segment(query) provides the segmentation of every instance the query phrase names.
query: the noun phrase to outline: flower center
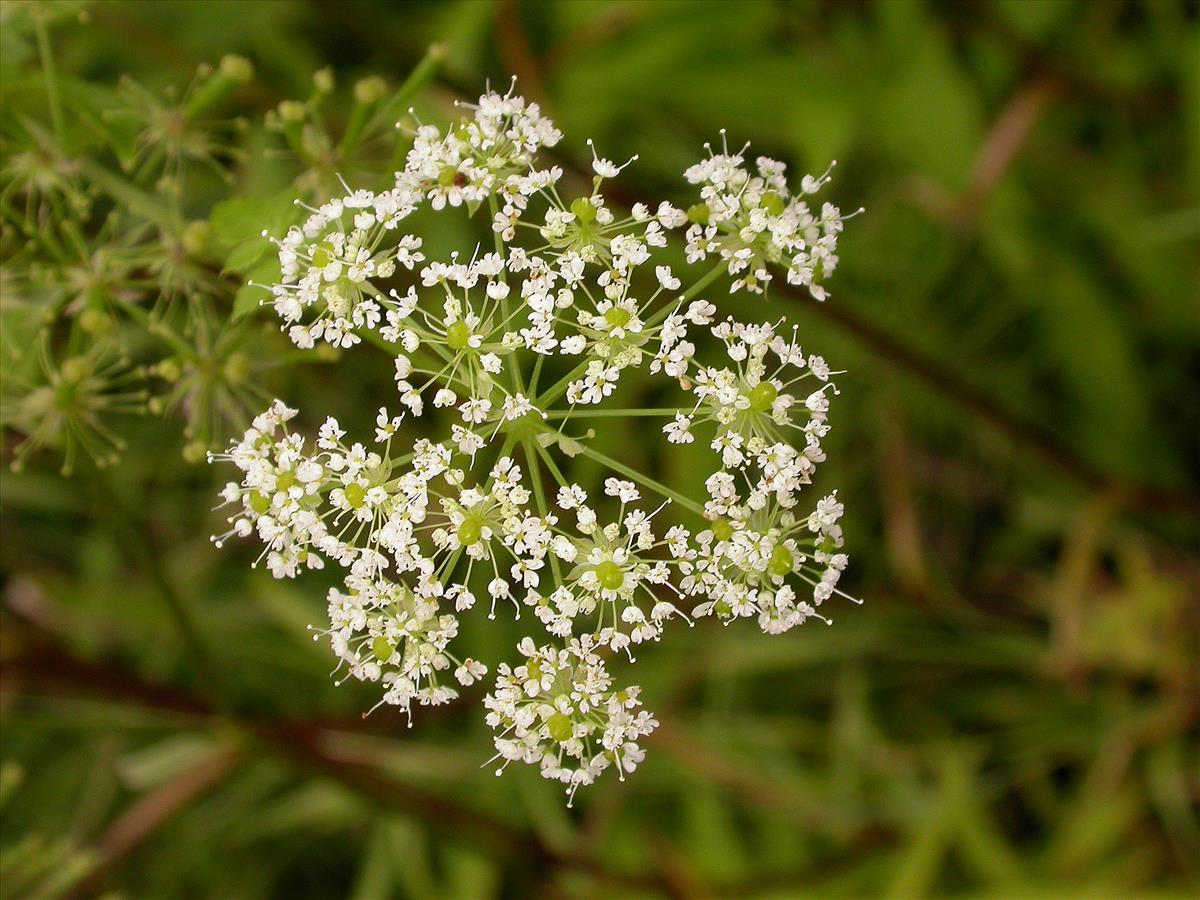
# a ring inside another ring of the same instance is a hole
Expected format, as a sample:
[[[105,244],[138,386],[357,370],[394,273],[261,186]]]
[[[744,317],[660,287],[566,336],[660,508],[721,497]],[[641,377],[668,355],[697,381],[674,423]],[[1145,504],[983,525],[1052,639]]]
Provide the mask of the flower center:
[[[733,526],[727,519],[721,518],[713,522],[712,528],[714,536],[717,540],[722,542],[727,541],[731,538],[734,532]]]
[[[366,490],[358,482],[353,482],[345,487],[344,493],[347,504],[354,509],[360,509],[364,503]]]
[[[562,713],[556,713],[549,718],[546,723],[551,738],[560,743],[569,740],[573,733],[573,728],[571,720],[568,716]]]
[[[632,318],[632,314],[627,310],[621,307],[614,307],[604,312],[604,318],[612,328],[621,328],[627,325]]]
[[[326,241],[316,247],[312,253],[311,260],[313,266],[322,269],[329,265],[333,258],[333,246],[330,242]]]
[[[460,320],[452,323],[447,329],[447,344],[453,351],[460,351],[464,349],[468,346],[470,336],[470,331],[465,321]]]
[[[582,224],[586,225],[596,220],[597,215],[595,207],[588,198],[580,197],[571,202],[570,210]]]
[[[372,640],[371,645],[372,652],[378,661],[384,662],[390,658],[394,651],[394,646],[390,643],[382,636],[377,636]]]
[[[613,591],[618,590],[622,587],[625,581],[625,574],[617,564],[609,559],[598,564],[594,570],[598,582],[602,588]]]
[[[785,208],[785,204],[783,199],[776,191],[767,191],[762,196],[760,203],[761,206],[770,216],[777,217],[782,214]]]
[[[794,555],[784,544],[777,544],[773,550],[768,565],[768,570],[773,576],[782,577],[792,573],[794,565]]]
[[[746,395],[750,404],[750,408],[756,412],[765,412],[769,411],[778,395],[778,390],[770,381],[763,381],[750,390]]]
[[[457,536],[461,546],[471,546],[480,540],[483,526],[483,516],[478,513],[468,513],[457,529]]]

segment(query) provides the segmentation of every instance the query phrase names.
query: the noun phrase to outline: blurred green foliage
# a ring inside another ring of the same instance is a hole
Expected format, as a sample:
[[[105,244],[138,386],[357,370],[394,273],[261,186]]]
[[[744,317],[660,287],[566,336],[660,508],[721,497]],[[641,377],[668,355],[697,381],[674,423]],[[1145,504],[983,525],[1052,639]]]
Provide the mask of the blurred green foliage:
[[[295,366],[243,280],[268,278],[272,259],[257,232],[286,225],[291,196],[319,196],[338,172],[354,184],[386,179],[395,138],[380,127],[357,139],[355,81],[379,75],[391,97],[436,44],[445,58],[422,90],[402,97],[426,121],[444,121],[454,101],[515,75],[566,132],[565,158],[584,159],[589,135],[613,158],[643,155],[623,176],[636,196],[682,198],[681,172],[719,132],[810,172],[837,158],[836,201],[868,210],[847,229],[830,302],[739,301],[762,316],[787,313],[844,377],[819,488],[841,488],[853,588],[868,604],[780,638],[711,625],[677,633],[639,658],[647,702],[663,722],[636,777],[586,796],[568,813],[557,788],[527,771],[481,771],[488,736],[472,700],[421,716],[412,732],[386,712],[361,720],[371,693],[328,681],[329,656],[304,630],[324,613],[320,578],[281,583],[250,569],[251,548],[212,550],[216,474],[184,461],[185,445],[221,438],[186,415],[115,417],[126,451],[106,472],[81,459],[69,480],[52,450],[3,475],[3,663],[0,882],[2,896],[591,896],[1189,896],[1200,890],[1200,38],[1197,3],[450,2],[433,4],[262,2],[4,3],[0,7],[5,185],[18,154],[38,145],[57,197],[118,211],[136,252],[182,246],[188,223],[205,223],[169,324],[202,360],[226,329],[241,329],[252,387],[364,426],[393,389],[386,366],[357,358]],[[199,148],[218,162],[165,187],[138,142],[159,103],[186,105],[197,66],[232,54],[252,62],[255,75],[215,97],[204,135],[227,134],[228,150]],[[30,348],[25,255],[37,252],[23,197],[4,194],[4,352]],[[159,279],[113,309],[131,366],[159,366],[178,351],[137,317],[168,293]],[[521,632],[502,623],[463,631],[468,654],[501,659]],[[686,476],[645,455],[634,425],[615,422],[601,439],[669,480]],[[65,312],[49,346],[79,353],[69,285],[39,282]],[[37,49],[39,15],[61,87],[59,136]],[[440,219],[424,227],[428,247],[459,247],[475,238]],[[5,356],[5,397],[29,373]],[[5,457],[21,445],[21,423],[6,418]],[[82,234],[103,252],[109,235],[94,218]],[[52,204],[35,224],[76,215]],[[145,199],[169,201],[160,221]],[[145,389],[170,397],[168,378]]]

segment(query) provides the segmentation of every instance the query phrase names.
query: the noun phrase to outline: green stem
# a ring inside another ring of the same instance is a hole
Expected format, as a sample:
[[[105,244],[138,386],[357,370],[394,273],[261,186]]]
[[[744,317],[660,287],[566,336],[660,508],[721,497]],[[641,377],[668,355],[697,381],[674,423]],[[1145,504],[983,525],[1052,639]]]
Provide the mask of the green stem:
[[[165,323],[153,321],[149,313],[141,307],[134,303],[124,304],[121,307],[127,314],[141,325],[150,333],[160,338],[169,345],[183,358],[194,362],[198,359],[196,350],[182,338],[173,331]]]
[[[389,458],[388,464],[391,469],[405,465],[415,457],[415,452],[411,452],[397,457]],[[395,480],[387,482],[389,485],[393,484]]]
[[[585,360],[570,372],[539,396],[535,405],[540,409],[544,409],[566,391],[568,385],[586,371],[587,367],[591,360]]]
[[[564,419],[570,417],[630,417],[671,416],[690,407],[653,408],[647,409],[593,409],[589,406],[583,406],[568,410],[557,410],[546,413],[546,419]]]
[[[395,115],[397,108],[406,105],[426,83],[432,79],[438,67],[445,58],[446,50],[444,44],[436,43],[430,45],[423,57],[393,96],[378,108],[367,126],[367,131],[389,115]]]
[[[541,449],[535,439],[526,439],[521,441],[526,461],[534,488],[534,493],[541,517],[545,518],[550,514],[537,457]],[[564,585],[558,556],[551,550],[549,554],[551,567],[556,583],[560,586]],[[531,452],[531,445],[535,449]]]
[[[537,399],[537,407],[544,409],[565,392],[567,386],[585,372],[590,360],[586,360],[556,383]],[[727,269],[727,264],[723,261],[715,266],[690,287],[681,297],[678,305],[688,302],[710,285]],[[666,319],[677,306],[677,304],[666,304],[646,322],[646,329],[653,328]]]
[[[39,55],[42,66],[53,128],[60,152],[65,130],[64,121],[59,92],[57,74],[45,20],[44,4],[40,3],[35,7],[34,19]]]
[[[715,281],[727,268],[727,263],[722,261],[711,269],[688,289],[680,298],[679,305],[686,303],[693,299]],[[657,325],[664,321],[676,307],[676,305],[666,304],[645,323],[647,328]]]
[[[545,359],[545,354],[537,353],[530,384],[530,393],[536,395],[542,367]]]
[[[525,394],[525,392],[518,351],[514,350],[511,355],[513,356],[513,364],[509,369],[515,393]],[[493,229],[494,245],[495,251],[502,260],[506,260],[506,249],[500,234]],[[508,295],[501,299],[501,311],[503,318],[502,328],[508,323],[512,315],[510,308]],[[493,192],[488,198],[489,210],[493,222],[498,212],[498,204],[496,196]],[[506,274],[502,273],[502,279],[507,283]]]
[[[213,656],[199,629],[189,606],[168,577],[162,562],[162,553],[151,543],[151,534],[146,522],[134,516],[110,481],[110,476],[102,470],[96,470],[92,480],[106,509],[115,517],[118,532],[123,534],[123,543],[152,582],[201,676],[215,688],[218,696],[224,696],[222,686],[222,670],[214,664]]]
[[[367,122],[373,108],[377,106],[377,103],[366,103],[356,102],[347,125],[338,149],[338,157],[344,161],[351,155],[365,131]]]
[[[580,453],[612,469],[670,499],[700,516],[704,515],[704,508],[685,495],[594,449],[581,445]]]
[[[240,84],[245,82],[252,74],[249,64],[246,60],[227,56],[189,98],[183,108],[183,116],[193,121],[213,106]]]
[[[534,446],[555,479],[560,486],[568,487],[569,485],[548,451],[534,440]]]

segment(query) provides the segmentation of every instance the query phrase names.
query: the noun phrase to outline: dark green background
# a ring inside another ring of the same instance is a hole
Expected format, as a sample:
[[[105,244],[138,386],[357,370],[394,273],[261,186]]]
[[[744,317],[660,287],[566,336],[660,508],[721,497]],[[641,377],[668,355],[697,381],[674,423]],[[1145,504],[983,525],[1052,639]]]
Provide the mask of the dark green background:
[[[182,463],[178,421],[134,420],[130,452],[111,474],[59,478],[53,457],[4,479],[3,753],[6,788],[1,849],[12,873],[82,861],[94,869],[78,891],[134,897],[835,896],[1187,896],[1200,890],[1198,715],[1200,600],[1200,49],[1197,3],[654,2],[492,3],[141,2],[93,5],[88,22],[56,25],[54,47],[62,72],[104,85],[129,72],[151,88],[188,81],[197,64],[237,52],[253,60],[257,75],[225,104],[253,133],[279,99],[307,96],[314,69],[333,66],[341,110],[354,79],[376,73],[398,84],[434,41],[446,45],[446,63],[415,103],[429,122],[453,116],[450,102],[515,75],[565,131],[564,156],[586,160],[586,136],[616,160],[642,155],[622,176],[631,195],[689,201],[680,174],[720,129],[805,173],[839,162],[829,193],[844,210],[867,207],[847,228],[827,305],[780,295],[737,308],[797,321],[808,346],[844,370],[818,489],[840,488],[851,564],[845,583],[867,603],[780,637],[707,623],[642,651],[635,672],[662,723],[640,771],[623,786],[609,778],[565,811],[560,789],[524,769],[493,778],[478,694],[405,723],[387,710],[361,721],[374,691],[330,684],[330,657],[304,630],[324,614],[322,578],[280,583],[249,569],[251,546],[212,549],[214,487],[227,476]],[[388,361],[366,352],[333,366],[312,364],[273,374],[269,389],[303,405],[310,426],[330,412],[362,430],[392,394]],[[508,656],[521,628],[477,616],[465,620],[463,644],[491,663]],[[251,195],[296,174],[257,148],[227,191]],[[648,455],[634,427],[615,422],[602,439],[671,480],[685,463]],[[198,656],[179,635],[171,604],[190,610],[205,650]],[[447,226],[429,237],[433,247],[462,246],[474,232]],[[30,891],[14,874],[0,893]]]

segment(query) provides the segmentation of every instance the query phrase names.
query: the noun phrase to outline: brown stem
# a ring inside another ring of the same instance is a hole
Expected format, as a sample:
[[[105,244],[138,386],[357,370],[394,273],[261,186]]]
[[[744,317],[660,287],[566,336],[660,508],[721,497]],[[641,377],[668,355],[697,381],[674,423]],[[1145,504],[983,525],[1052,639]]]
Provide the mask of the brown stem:
[[[296,768],[341,783],[374,802],[382,803],[419,819],[424,825],[448,838],[484,849],[502,858],[520,858],[537,878],[549,882],[560,868],[582,872],[607,883],[662,893],[666,885],[658,873],[639,874],[612,869],[581,850],[561,851],[549,845],[537,833],[449,797],[385,777],[370,766],[333,754],[326,745],[335,731],[321,724],[300,720],[258,719],[234,712],[219,710],[205,699],[186,690],[148,683],[115,661],[102,664],[77,658],[72,650],[17,613],[12,629],[6,622],[6,637],[16,631],[23,633],[9,643],[18,649],[0,662],[0,680],[6,693],[30,694],[29,687],[51,688],[78,697],[99,697],[151,709],[198,717],[214,725],[232,726]],[[236,762],[236,755],[218,755],[177,781],[139,801],[111,827],[103,842],[114,862],[147,837],[152,830],[225,775]]]

